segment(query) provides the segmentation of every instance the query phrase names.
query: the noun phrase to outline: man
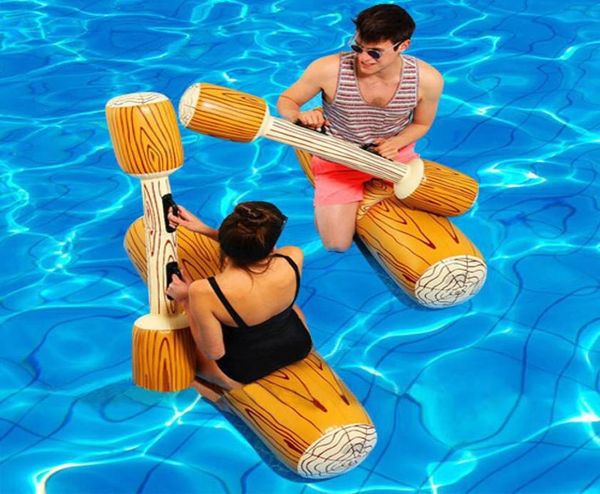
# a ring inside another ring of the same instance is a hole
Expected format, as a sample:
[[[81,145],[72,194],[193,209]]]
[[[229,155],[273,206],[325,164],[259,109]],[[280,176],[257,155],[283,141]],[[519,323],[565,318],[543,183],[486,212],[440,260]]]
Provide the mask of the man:
[[[325,56],[312,62],[300,78],[280,96],[277,106],[279,113],[285,118],[315,129],[326,126],[331,134],[362,145],[374,144],[372,150],[389,159],[404,162],[419,156],[414,152],[415,142],[427,133],[433,122],[443,86],[442,76],[435,68],[420,60],[403,54],[410,45],[415,23],[408,13],[399,6],[386,4],[371,7],[361,12],[354,21],[356,33],[351,45],[352,52]],[[363,197],[364,183],[373,177],[367,174],[315,156],[311,164],[315,177],[315,222],[326,249],[342,252],[350,248],[355,230],[355,219],[358,206]],[[301,106],[320,92],[322,93],[323,110],[301,111]]]

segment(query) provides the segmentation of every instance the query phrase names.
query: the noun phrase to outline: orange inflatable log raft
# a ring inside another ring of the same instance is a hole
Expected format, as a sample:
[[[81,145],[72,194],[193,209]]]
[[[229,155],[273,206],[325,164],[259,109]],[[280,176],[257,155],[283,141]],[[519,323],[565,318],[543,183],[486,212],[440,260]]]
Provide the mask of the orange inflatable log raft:
[[[261,136],[280,142],[375,176],[394,184],[393,193],[407,205],[414,208],[444,216],[457,216],[469,210],[476,200],[478,192],[478,183],[466,175],[442,165],[415,159],[406,164],[390,160],[364,150],[356,144],[328,135],[321,134],[270,115],[266,102],[261,98],[227,88],[207,83],[192,84],[184,93],[179,103],[179,117],[184,126],[199,133],[240,142],[250,142]]]
[[[151,314],[138,319],[134,326],[133,364],[134,380],[138,385],[159,391],[173,391],[191,386],[195,371],[195,346],[190,334],[186,317],[175,303],[167,299],[164,293],[169,278],[164,266],[176,262],[194,279],[205,278],[218,273],[220,260],[218,244],[209,238],[180,228],[176,233],[169,230],[165,219],[170,197],[169,174],[183,163],[183,153],[172,106],[165,96],[155,93],[136,93],[115,98],[107,104],[107,117],[117,160],[125,171],[141,179],[144,198],[144,216],[132,224],[125,237],[125,248],[132,262],[148,285]],[[228,408],[245,422],[249,427],[284,464],[301,476],[318,479],[342,474],[361,463],[374,447],[377,437],[372,421],[358,400],[321,357],[314,350],[309,356],[239,389],[227,392],[201,380],[194,382],[195,389],[219,406]]]
[[[481,254],[474,244],[447,218],[415,209],[396,198],[390,185],[379,179],[373,179],[366,185],[364,198],[358,209],[356,227],[357,234],[372,255],[402,290],[422,305],[431,308],[443,308],[459,304],[474,296],[481,288],[486,278],[487,266]],[[300,164],[310,182],[314,182],[310,167],[311,155],[301,150],[295,150]],[[438,165],[434,163],[427,164],[433,167]]]

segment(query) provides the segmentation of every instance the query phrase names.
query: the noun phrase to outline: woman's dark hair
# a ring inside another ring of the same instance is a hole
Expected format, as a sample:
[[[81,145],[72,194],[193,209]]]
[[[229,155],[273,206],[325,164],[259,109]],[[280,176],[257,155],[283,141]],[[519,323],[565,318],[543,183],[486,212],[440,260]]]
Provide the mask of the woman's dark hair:
[[[359,13],[353,21],[362,42],[371,43],[375,43],[384,40],[389,40],[394,44],[410,39],[415,29],[415,23],[411,16],[402,8],[396,5],[386,4],[379,4],[366,9]]]
[[[220,244],[222,260],[225,255],[237,266],[246,269],[253,264],[268,257],[280,235],[287,218],[276,206],[268,202],[258,201],[239,203],[232,213],[223,220],[218,232],[218,239]]]

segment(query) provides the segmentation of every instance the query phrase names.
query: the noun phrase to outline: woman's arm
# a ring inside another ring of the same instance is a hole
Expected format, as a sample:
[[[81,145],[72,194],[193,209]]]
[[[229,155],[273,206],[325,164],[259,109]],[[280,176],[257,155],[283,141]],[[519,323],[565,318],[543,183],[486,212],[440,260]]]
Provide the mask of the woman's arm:
[[[189,288],[187,311],[193,338],[199,350],[210,360],[219,360],[225,353],[221,324],[212,311],[210,293],[208,284],[204,279],[191,284]]]
[[[298,267],[300,274],[302,273],[303,261],[304,256],[303,252],[299,247],[293,246],[285,246],[275,250],[275,254],[276,253],[288,256],[295,262]],[[301,320],[308,331],[308,327],[304,313],[298,305],[294,303],[293,309],[298,315]]]
[[[178,205],[179,212],[177,216],[173,214],[172,208],[169,210],[168,217],[169,223],[171,227],[176,228],[182,226],[189,230],[205,235],[214,240],[218,240],[218,230],[212,228],[207,225],[196,216],[188,211],[187,209],[182,206]]]

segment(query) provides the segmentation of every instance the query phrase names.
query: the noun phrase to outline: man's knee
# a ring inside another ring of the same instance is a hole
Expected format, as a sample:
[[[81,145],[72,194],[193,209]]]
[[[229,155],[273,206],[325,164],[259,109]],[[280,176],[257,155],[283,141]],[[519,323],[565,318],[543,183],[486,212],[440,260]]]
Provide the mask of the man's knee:
[[[352,236],[348,239],[342,238],[322,238],[322,242],[324,246],[328,251],[339,252],[345,252],[351,247],[352,243]]]
[[[355,230],[355,225],[356,211],[358,207],[358,203],[349,203],[349,204],[315,207],[315,215],[316,225],[325,248],[330,251],[341,252],[347,251],[351,247]]]

